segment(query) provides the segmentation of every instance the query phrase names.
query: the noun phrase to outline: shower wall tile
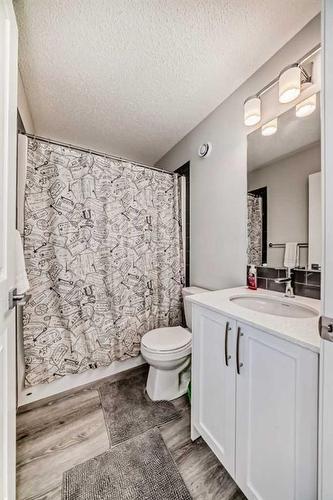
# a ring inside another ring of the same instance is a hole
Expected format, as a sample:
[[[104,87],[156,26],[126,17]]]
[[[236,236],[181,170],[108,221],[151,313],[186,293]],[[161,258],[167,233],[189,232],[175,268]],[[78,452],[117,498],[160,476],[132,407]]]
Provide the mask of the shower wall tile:
[[[269,290],[283,293],[285,290],[285,284],[279,283],[277,283],[273,280],[269,279],[268,281],[267,279],[267,289]]]
[[[314,286],[301,284],[299,283],[295,283],[294,290],[295,295],[300,295],[300,296],[312,298],[316,299],[320,299],[320,287],[318,286]]]
[[[274,268],[266,267],[258,267],[257,270],[257,275],[258,277],[274,279],[279,277],[279,270]]]
[[[307,284],[311,285],[315,285],[320,286],[321,284],[321,273],[317,271],[309,272],[307,272]]]
[[[300,270],[294,270],[294,281],[298,283],[306,283],[306,271]]]

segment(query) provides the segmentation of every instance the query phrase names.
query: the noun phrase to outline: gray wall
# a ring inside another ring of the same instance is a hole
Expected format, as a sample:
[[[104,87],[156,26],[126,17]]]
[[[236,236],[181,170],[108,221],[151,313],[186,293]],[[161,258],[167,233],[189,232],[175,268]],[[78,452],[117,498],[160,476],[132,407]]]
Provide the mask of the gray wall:
[[[268,235],[267,233],[268,242],[279,243],[284,243],[288,241],[308,242],[308,175],[320,171],[321,159],[320,143],[308,149],[253,171],[248,174],[248,191],[267,186],[267,212],[268,216],[267,225]],[[284,252],[280,249],[268,248],[267,261],[269,267],[282,267]],[[307,249],[301,249],[301,265],[307,265]]]
[[[191,161],[191,284],[212,289],[225,288],[245,284],[247,239],[246,232],[247,210],[246,202],[247,192],[247,134],[253,130],[243,126],[243,102],[245,98],[255,93],[277,75],[283,67],[298,59],[320,42],[320,19],[318,15],[272,58],[264,65],[234,93],[162,158],[157,162],[158,166],[170,170],[175,170],[187,161]],[[263,100],[263,121],[288,109],[286,105],[278,104],[276,87],[271,94],[267,94]],[[198,146],[208,140],[214,145],[211,155],[205,159],[200,159],[197,155]]]

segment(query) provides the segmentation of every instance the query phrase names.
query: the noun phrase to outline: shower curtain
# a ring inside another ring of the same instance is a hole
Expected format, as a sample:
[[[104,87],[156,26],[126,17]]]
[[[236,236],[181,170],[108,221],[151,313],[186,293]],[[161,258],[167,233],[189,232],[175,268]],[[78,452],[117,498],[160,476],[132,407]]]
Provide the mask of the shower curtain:
[[[32,297],[24,309],[24,346],[26,375],[25,382],[27,386],[49,382],[68,374],[76,374],[88,369],[108,365],[115,360],[122,360],[139,355],[141,337],[146,332],[157,327],[172,326],[181,324],[181,291],[183,283],[183,263],[180,200],[177,176],[139,166],[123,161],[118,161],[64,147],[30,139],[28,145],[28,158],[25,200],[25,256]]]
[[[262,223],[262,198],[249,193],[247,201],[248,207],[248,251],[247,249],[248,256],[248,264],[258,266],[262,265],[262,234],[263,230]]]

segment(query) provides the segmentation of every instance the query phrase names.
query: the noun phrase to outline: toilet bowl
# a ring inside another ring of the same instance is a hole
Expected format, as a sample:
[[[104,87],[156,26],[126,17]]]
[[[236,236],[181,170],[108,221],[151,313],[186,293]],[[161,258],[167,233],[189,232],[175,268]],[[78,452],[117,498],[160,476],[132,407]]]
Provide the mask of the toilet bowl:
[[[143,335],[141,342],[141,354],[150,366],[147,380],[146,389],[148,396],[154,401],[175,399],[186,393],[190,376],[191,349],[192,345],[191,322],[191,304],[187,303],[185,296],[208,291],[201,288],[195,287],[183,288],[184,308],[186,321],[188,328],[184,328],[180,326],[159,328],[150,331]]]

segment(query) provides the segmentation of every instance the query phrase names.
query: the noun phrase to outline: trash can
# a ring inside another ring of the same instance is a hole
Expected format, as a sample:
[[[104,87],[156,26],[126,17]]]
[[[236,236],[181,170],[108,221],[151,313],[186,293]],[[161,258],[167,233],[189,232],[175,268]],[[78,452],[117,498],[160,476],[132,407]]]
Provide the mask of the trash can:
[[[191,380],[188,385],[187,395],[188,395],[189,402],[191,403]]]

